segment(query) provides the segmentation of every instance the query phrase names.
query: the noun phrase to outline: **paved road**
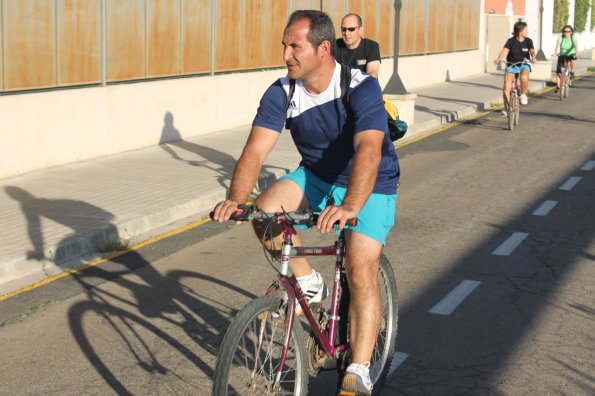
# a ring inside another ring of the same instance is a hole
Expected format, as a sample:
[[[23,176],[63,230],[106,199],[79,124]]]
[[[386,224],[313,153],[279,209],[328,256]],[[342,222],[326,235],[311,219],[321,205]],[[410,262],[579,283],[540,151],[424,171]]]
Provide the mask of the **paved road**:
[[[578,80],[569,101],[561,103],[550,92],[523,109],[519,127],[513,133],[504,129],[505,121],[492,113],[399,149],[403,172],[397,211],[397,226],[385,248],[398,276],[400,306],[398,356],[401,362],[388,381],[382,395],[453,395],[591,394],[595,393],[593,336],[595,260],[595,116],[592,111],[595,77]],[[0,309],[1,380],[0,395],[28,394],[208,394],[217,349],[230,320],[249,299],[261,293],[272,278],[248,226],[217,225],[210,223],[157,242],[109,263],[2,302]],[[311,381],[311,395],[331,394],[334,372],[328,372]],[[312,231],[305,239],[312,242],[318,235]]]

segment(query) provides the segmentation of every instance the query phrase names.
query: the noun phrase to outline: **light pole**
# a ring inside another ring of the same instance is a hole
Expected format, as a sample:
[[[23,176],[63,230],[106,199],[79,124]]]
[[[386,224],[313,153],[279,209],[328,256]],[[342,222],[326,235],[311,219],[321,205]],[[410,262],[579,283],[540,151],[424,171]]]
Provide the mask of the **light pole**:
[[[400,17],[402,4],[402,0],[395,0],[394,4],[395,10],[395,17],[394,40],[394,59],[393,74],[386,87],[385,90],[386,93],[401,95],[407,94],[407,91],[399,75],[398,70],[399,49],[400,33]]]
[[[536,56],[537,60],[543,61],[547,60],[547,58],[544,53],[542,49],[543,33],[543,15],[544,9],[543,0],[541,0],[540,3],[540,7],[539,12],[540,10],[539,21],[539,48],[538,52]]]

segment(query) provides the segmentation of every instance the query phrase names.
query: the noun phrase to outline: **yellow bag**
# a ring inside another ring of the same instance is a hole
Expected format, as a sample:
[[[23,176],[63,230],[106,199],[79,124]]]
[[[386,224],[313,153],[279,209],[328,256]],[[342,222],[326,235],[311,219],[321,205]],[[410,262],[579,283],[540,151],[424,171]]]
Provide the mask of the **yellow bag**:
[[[392,141],[398,140],[404,136],[407,131],[408,127],[407,123],[399,119],[399,115],[397,107],[394,104],[387,96],[388,95],[383,95],[384,105],[387,115],[387,121],[389,129],[389,133]]]

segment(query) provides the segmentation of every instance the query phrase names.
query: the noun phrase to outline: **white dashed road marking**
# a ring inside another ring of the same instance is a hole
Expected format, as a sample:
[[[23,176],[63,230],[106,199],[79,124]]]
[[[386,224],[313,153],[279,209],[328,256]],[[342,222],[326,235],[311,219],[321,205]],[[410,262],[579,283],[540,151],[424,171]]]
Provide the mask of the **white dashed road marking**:
[[[477,281],[469,280],[464,280],[454,289],[428,312],[441,315],[450,315],[464,300],[468,296],[479,286],[481,282]]]
[[[552,209],[557,205],[558,201],[546,200],[535,210],[532,214],[536,216],[547,216]]]
[[[585,164],[581,169],[581,170],[586,171],[593,171],[591,170],[595,169],[595,161],[593,160],[586,162]]]
[[[493,255],[502,256],[507,256],[511,254],[523,241],[529,234],[520,232],[515,232],[505,241],[497,248],[492,252]]]
[[[395,370],[408,358],[409,354],[401,352],[395,352],[389,371],[388,376],[392,375]]]
[[[559,190],[569,191],[573,189],[580,180],[582,180],[582,177],[574,176],[572,177],[570,177],[563,185],[559,187]]]

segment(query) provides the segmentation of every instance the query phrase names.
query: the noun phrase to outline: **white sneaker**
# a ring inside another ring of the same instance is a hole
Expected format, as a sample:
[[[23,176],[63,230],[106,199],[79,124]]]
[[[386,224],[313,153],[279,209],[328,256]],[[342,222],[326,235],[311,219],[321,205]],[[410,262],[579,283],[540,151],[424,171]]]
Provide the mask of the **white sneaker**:
[[[297,278],[299,284],[309,306],[311,303],[319,303],[327,297],[328,293],[327,287],[321,274],[314,270],[311,274]],[[301,315],[303,312],[302,308],[296,300],[296,315]]]
[[[506,110],[502,110],[501,113],[501,117],[505,118],[508,117],[508,114]]]
[[[372,389],[373,385],[370,378],[369,371],[370,362],[364,362],[366,363],[357,364],[353,363],[349,365],[342,380],[341,389],[339,395],[355,395],[359,396],[362,395],[366,396],[372,394]]]
[[[525,94],[521,94],[520,97],[520,103],[523,105],[527,105],[528,103],[527,95]]]

